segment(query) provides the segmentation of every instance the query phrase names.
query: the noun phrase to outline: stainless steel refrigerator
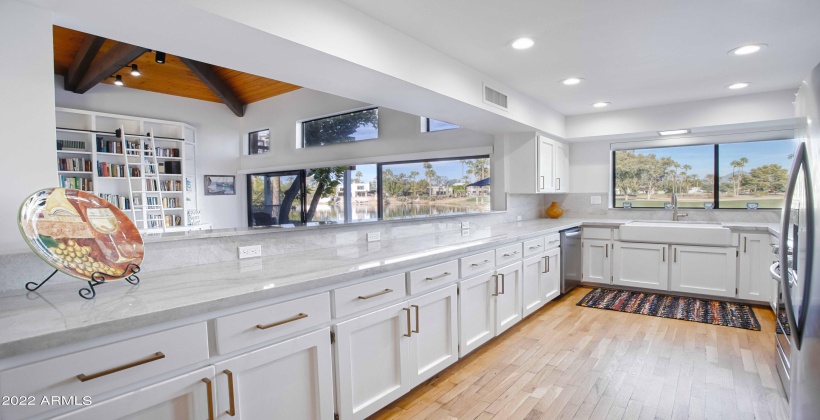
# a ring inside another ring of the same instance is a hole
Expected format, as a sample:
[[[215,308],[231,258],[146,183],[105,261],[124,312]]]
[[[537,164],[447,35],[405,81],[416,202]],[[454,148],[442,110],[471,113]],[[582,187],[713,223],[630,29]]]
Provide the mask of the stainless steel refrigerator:
[[[814,246],[814,240],[818,232],[814,221],[820,214],[820,144],[820,64],[801,84],[795,104],[798,121],[795,133],[798,144],[790,174],[781,223],[778,262],[772,268],[772,277],[779,281],[780,292],[778,302],[776,358],[777,369],[789,397],[790,415],[793,419],[819,418],[820,414],[820,279],[820,266],[820,248]]]

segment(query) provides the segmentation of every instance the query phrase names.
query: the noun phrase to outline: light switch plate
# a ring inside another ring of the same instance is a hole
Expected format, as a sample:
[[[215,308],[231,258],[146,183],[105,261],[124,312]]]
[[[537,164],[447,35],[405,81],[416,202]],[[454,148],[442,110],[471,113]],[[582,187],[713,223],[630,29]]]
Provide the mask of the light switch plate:
[[[470,225],[469,222],[465,221],[463,222],[461,222],[461,228],[464,229],[469,229]]]
[[[600,205],[602,202],[602,200],[601,196],[591,196],[591,204],[596,205]]]
[[[381,240],[380,239],[380,232],[369,232],[371,233],[367,233],[367,242],[372,242]]]

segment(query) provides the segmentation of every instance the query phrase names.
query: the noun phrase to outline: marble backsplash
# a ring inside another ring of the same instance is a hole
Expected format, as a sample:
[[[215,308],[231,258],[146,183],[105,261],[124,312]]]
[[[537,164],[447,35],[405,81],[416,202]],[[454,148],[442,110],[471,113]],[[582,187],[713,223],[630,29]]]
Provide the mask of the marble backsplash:
[[[544,200],[545,207],[550,205],[555,200],[564,210],[564,217],[575,218],[584,218],[634,220],[672,220],[672,210],[660,209],[610,209],[608,204],[609,192],[600,193],[580,193],[545,195]],[[772,223],[779,223],[781,214],[780,210],[764,210],[726,209],[709,210],[701,209],[681,209],[680,211],[688,215],[680,220],[688,221],[721,222]],[[591,204],[591,199],[594,195],[601,198],[601,204]]]
[[[366,242],[366,233],[379,232],[382,240],[398,239],[461,229],[461,223],[467,221],[473,226],[486,226],[514,222],[519,215],[524,221],[544,216],[544,201],[541,195],[508,195],[508,211],[493,213],[374,223],[363,223],[302,230],[278,230],[268,233],[154,242],[145,243],[146,257],[142,265],[143,272],[237,260],[237,246],[261,245],[263,256],[300,252],[308,252],[315,249],[340,247],[346,245]],[[49,275],[53,270],[31,251],[0,255],[0,292],[21,289],[29,281],[40,281]],[[55,283],[76,282],[80,288],[82,283],[59,272],[49,282],[49,286]]]

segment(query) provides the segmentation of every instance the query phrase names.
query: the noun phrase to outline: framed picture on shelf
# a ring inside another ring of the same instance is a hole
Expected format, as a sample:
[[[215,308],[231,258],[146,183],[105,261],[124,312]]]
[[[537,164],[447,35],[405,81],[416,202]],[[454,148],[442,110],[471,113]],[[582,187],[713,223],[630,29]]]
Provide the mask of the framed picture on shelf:
[[[225,175],[205,175],[204,179],[205,191],[205,195],[236,195],[235,182],[235,176]]]

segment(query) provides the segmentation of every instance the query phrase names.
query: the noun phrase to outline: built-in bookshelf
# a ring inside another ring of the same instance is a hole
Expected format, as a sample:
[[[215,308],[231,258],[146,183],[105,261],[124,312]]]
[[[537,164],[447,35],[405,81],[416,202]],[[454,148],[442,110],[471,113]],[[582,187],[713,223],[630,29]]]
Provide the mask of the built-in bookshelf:
[[[58,181],[60,186],[88,191],[114,204],[132,219],[140,230],[147,233],[194,229],[200,229],[197,205],[196,182],[196,130],[186,123],[57,107],[56,118]]]

